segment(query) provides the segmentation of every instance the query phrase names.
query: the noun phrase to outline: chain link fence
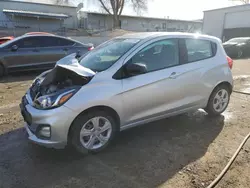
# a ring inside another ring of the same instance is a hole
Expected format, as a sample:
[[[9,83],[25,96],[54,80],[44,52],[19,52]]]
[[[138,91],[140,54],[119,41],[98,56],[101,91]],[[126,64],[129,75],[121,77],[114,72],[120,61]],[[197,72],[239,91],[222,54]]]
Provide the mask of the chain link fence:
[[[64,26],[62,22],[58,21],[51,22],[39,20],[25,21],[18,21],[0,20],[0,37],[3,36],[14,36],[16,37],[24,34],[30,32],[47,32],[63,36],[65,36],[67,31],[66,27]]]

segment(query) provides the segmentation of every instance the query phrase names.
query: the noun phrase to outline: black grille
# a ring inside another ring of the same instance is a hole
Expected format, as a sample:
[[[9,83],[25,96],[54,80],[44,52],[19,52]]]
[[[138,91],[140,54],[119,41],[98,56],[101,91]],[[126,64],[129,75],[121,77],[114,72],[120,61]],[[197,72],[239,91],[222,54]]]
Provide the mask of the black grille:
[[[25,96],[22,97],[22,102],[23,106],[25,106],[29,103],[28,102]]]
[[[36,93],[31,87],[30,92],[30,96],[32,100],[34,100],[36,95]]]
[[[22,101],[20,105],[21,113],[23,117],[25,122],[27,122],[28,125],[31,125],[32,121],[32,118],[30,114],[26,109],[25,107],[28,103],[28,102],[25,96],[22,98]]]

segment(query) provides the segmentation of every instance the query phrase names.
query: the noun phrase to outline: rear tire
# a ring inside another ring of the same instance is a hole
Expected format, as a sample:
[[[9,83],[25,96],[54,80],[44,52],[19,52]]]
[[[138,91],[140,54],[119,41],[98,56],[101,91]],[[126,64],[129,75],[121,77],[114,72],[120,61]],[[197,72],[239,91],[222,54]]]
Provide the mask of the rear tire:
[[[230,99],[230,93],[231,95],[229,88],[225,85],[220,85],[215,88],[210,96],[207,106],[204,110],[209,114],[207,115],[213,116],[217,116],[224,112],[226,109],[229,103]]]
[[[71,144],[76,150],[82,154],[91,153],[96,153],[101,151],[105,149],[111,142],[115,136],[119,129],[118,130],[118,125],[115,120],[110,114],[104,111],[91,111],[91,112],[80,115],[76,118],[72,125],[70,140]]]

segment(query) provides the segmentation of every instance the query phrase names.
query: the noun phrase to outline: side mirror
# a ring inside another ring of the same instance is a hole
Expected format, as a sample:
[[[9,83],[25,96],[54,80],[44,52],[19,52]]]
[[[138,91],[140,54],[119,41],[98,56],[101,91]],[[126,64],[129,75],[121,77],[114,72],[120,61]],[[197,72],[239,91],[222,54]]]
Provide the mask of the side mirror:
[[[147,68],[145,64],[139,63],[133,63],[129,64],[125,67],[126,71],[126,72],[129,76],[133,76],[146,73],[147,72]]]
[[[11,48],[11,51],[17,51],[18,50],[18,46],[17,45],[13,45]]]

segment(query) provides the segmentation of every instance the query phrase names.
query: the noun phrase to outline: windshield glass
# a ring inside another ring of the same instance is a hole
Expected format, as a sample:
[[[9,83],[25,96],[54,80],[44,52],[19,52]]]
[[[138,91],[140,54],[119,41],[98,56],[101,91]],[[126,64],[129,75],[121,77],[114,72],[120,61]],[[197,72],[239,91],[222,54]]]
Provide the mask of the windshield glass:
[[[129,39],[121,38],[119,39],[114,39],[103,44],[99,46],[94,50],[90,52],[84,56],[82,58],[79,62],[80,64],[81,65],[92,70],[92,71],[97,72],[103,71],[109,68],[110,67],[121,57],[130,49],[136,44],[140,41],[137,39]]]
[[[231,39],[227,42],[230,43],[230,42],[237,43],[243,43],[247,42],[250,38],[234,38],[232,39]]]

